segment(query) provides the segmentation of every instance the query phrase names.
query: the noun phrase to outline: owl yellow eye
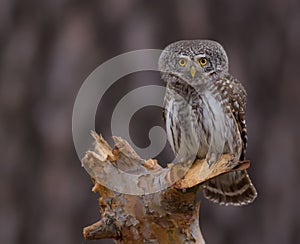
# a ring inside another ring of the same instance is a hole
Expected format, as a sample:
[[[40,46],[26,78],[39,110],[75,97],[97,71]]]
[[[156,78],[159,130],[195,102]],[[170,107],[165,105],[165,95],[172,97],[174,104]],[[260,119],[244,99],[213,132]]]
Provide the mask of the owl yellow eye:
[[[187,61],[186,59],[181,58],[181,60],[180,58],[178,62],[179,64],[179,65],[183,67],[184,66],[186,65]]]
[[[201,58],[200,57],[199,62],[201,66],[205,66],[208,62],[209,61],[205,58]]]

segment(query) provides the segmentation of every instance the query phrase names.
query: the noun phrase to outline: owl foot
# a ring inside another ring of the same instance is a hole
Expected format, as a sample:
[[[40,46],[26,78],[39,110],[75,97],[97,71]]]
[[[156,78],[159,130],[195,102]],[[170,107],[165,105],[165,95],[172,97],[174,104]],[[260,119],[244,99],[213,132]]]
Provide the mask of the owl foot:
[[[215,162],[215,160],[207,159],[206,161],[209,167],[210,168]]]
[[[216,153],[210,153],[212,154],[208,154],[206,157],[206,161],[209,166],[209,168],[219,159],[220,155]]]

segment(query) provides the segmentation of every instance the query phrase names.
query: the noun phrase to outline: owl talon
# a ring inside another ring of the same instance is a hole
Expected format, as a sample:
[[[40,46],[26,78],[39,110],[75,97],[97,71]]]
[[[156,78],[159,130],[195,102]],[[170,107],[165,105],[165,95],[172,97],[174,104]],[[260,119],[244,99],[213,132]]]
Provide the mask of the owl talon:
[[[209,167],[210,169],[212,165],[213,165],[215,161],[211,159],[207,159],[206,161]]]
[[[221,155],[217,153],[208,153],[208,155],[206,157],[206,161],[209,166],[209,168],[216,162],[217,162]]]

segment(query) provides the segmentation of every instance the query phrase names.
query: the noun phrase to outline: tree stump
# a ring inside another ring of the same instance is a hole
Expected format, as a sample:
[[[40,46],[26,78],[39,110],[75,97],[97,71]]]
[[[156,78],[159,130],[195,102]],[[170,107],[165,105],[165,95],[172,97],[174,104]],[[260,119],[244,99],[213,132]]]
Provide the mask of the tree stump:
[[[181,179],[177,180],[183,164],[179,163],[169,165],[167,168],[163,168],[153,159],[145,160],[141,159],[125,140],[118,137],[112,137],[116,145],[112,149],[102,137],[93,132],[92,135],[95,139],[94,151],[88,151],[82,161],[83,166],[95,182],[92,191],[100,193],[99,203],[101,216],[101,220],[83,229],[84,238],[91,240],[109,238],[115,239],[115,243],[194,243],[205,244],[199,225],[199,214],[200,202],[196,198],[197,192],[202,189],[201,185],[212,178],[224,173],[236,170],[244,170],[250,166],[249,161],[235,162],[231,155],[225,154],[210,168],[205,160],[198,160],[194,162]]]

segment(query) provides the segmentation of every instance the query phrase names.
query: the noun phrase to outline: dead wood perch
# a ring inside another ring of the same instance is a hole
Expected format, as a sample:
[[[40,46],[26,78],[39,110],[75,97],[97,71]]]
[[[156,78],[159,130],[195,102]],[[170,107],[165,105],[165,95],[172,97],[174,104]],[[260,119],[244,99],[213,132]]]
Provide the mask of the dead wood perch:
[[[95,139],[95,146],[94,151],[88,151],[82,161],[82,165],[95,181],[93,191],[102,194],[99,200],[101,216],[101,220],[90,226],[84,228],[83,233],[84,237],[89,240],[111,238],[117,243],[205,243],[203,239],[199,225],[199,211],[200,203],[196,199],[197,192],[201,189],[201,184],[214,177],[233,170],[243,170],[249,167],[249,161],[239,162],[234,162],[230,155],[224,155],[210,169],[204,160],[197,160],[186,172],[184,164],[180,163],[171,165],[167,168],[162,168],[154,159],[146,160],[141,159],[125,140],[118,137],[113,137],[115,145],[112,149],[102,137],[93,132],[92,134]]]

